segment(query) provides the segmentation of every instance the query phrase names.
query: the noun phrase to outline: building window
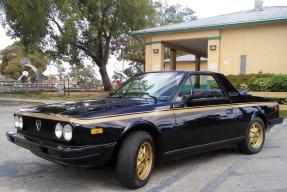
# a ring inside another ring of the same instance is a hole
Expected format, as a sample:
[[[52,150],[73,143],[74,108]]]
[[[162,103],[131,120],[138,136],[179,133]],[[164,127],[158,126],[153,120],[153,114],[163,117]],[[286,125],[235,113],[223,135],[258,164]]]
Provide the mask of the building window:
[[[242,55],[241,57],[240,66],[240,73],[242,74],[246,74],[246,55]]]

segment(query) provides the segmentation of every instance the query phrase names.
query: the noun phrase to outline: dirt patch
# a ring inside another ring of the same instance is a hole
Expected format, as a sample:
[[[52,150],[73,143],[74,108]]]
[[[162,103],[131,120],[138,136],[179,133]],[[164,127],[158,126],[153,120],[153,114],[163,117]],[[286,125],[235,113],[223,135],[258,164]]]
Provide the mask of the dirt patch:
[[[0,100],[0,107],[30,107],[39,105],[43,105],[45,103],[34,102],[30,102],[14,101],[10,101]]]

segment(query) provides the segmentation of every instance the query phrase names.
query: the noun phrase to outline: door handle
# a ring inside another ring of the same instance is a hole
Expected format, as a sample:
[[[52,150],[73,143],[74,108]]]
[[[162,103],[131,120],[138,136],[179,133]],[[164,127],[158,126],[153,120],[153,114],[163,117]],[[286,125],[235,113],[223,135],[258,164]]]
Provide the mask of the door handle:
[[[227,117],[227,115],[221,114],[215,114],[214,117],[217,118],[223,117]]]
[[[226,112],[226,114],[233,114],[233,109],[227,109]]]

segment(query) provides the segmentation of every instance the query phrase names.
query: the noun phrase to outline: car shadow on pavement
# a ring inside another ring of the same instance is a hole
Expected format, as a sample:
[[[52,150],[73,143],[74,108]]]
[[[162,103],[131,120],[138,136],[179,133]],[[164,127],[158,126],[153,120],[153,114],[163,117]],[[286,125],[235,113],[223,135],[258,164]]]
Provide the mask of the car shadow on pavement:
[[[131,190],[121,186],[116,177],[116,165],[104,166],[94,169],[89,169],[65,166],[49,162],[43,159],[33,158],[33,162],[23,164],[19,171],[19,177],[11,177],[1,178],[2,182],[0,184],[6,180],[13,183],[11,189],[15,190],[24,189],[28,191],[51,191],[129,191]],[[159,191],[177,181],[186,175],[197,169],[200,169],[201,166],[215,159],[223,156],[236,155],[241,154],[235,146],[214,151],[200,154],[176,160],[161,163],[156,165],[153,171],[152,176],[148,184],[137,191]],[[36,174],[24,174],[25,170],[34,170]],[[43,171],[37,171],[39,166],[46,167]],[[15,167],[16,163],[14,165],[10,163],[10,165]]]

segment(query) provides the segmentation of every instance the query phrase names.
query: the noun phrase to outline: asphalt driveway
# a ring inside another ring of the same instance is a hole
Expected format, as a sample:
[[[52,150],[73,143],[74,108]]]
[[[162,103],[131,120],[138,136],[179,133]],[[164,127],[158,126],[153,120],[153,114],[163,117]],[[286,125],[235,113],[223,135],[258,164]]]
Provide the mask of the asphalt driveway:
[[[205,192],[216,191],[220,192],[227,191],[262,191],[266,192],[287,191],[287,120],[285,119],[283,124],[275,127],[266,135],[266,142],[261,152],[254,155],[245,155],[239,152],[236,146],[177,160],[160,164],[156,166],[149,182],[146,186],[136,191],[147,191],[151,192],[158,191],[198,191]],[[116,171],[115,166],[105,167],[90,170],[81,168],[69,167],[65,167],[42,159],[35,156],[30,152],[11,143],[6,138],[6,131],[13,130],[13,112],[19,108],[19,106],[2,106],[0,109],[0,143],[0,192],[11,191],[23,192],[30,191],[126,191],[132,191],[121,186],[116,179]]]

